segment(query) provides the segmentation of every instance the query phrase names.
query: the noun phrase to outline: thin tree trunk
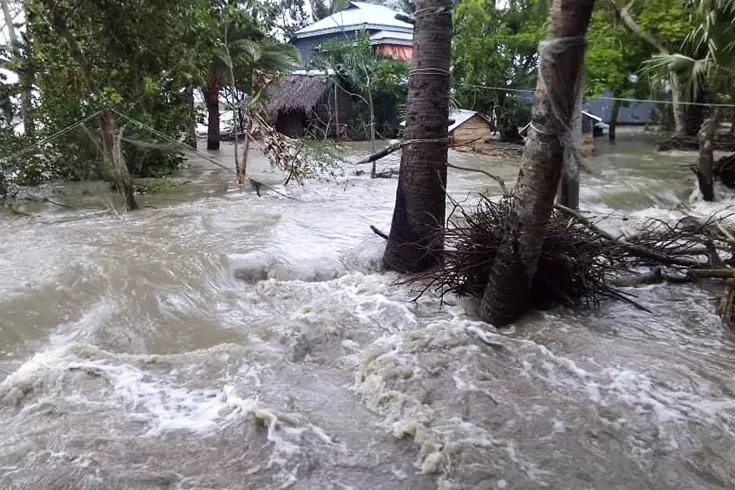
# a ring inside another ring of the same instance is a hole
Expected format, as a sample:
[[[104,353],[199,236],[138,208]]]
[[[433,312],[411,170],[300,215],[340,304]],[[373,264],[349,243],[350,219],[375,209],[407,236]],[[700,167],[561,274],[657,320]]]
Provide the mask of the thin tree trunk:
[[[686,137],[687,130],[686,119],[686,107],[682,102],[684,89],[678,75],[672,74],[670,78],[672,94],[672,108],[675,125],[675,132],[674,136],[678,138],[682,138]]]
[[[109,110],[104,110],[99,117],[99,124],[102,137],[103,153],[103,159],[107,168],[111,169],[114,179],[119,190],[123,193],[128,210],[134,210],[138,208],[134,195],[133,187],[128,168],[124,161],[121,150],[117,145],[115,135],[117,127],[117,121],[115,113]],[[70,53],[76,61],[84,77],[84,81],[90,93],[99,95],[100,91],[96,84],[92,75],[92,68],[75,37],[68,27],[67,19],[57,10],[57,3],[53,0],[42,0],[43,6],[48,10],[54,27],[58,33],[66,42]]]
[[[210,74],[210,78],[209,83],[206,89],[206,102],[208,114],[208,129],[207,150],[220,150],[220,115],[219,92],[219,86],[217,80],[216,72],[213,69]]]
[[[499,327],[515,321],[524,311],[529,290],[535,275],[548,221],[552,211],[563,164],[564,149],[560,135],[571,122],[581,87],[581,74],[585,50],[584,40],[595,0],[554,0],[547,35],[547,43],[540,53],[539,74],[532,117],[532,123],[524,150],[521,169],[513,194],[510,221],[494,261],[483,297],[481,311],[482,319]]]
[[[185,142],[185,144],[192,148],[197,149],[196,124],[196,111],[194,95],[194,89],[189,87],[186,91],[185,96],[191,112],[189,122],[188,120]]]
[[[618,120],[621,103],[617,98],[613,103],[613,104],[609,126],[609,142],[614,143],[616,139],[616,135],[617,121]]]
[[[372,92],[371,88],[368,84],[368,100],[370,107],[370,127],[371,147],[372,153],[376,151],[375,124],[374,110]],[[371,178],[376,178],[376,164],[373,160],[371,168]]]
[[[31,139],[35,139],[35,122],[33,118],[32,87],[32,83],[33,75],[26,70],[31,67],[27,66],[19,73],[19,79],[21,90],[21,110],[25,134]],[[20,48],[19,41],[13,21],[13,17],[8,4],[8,0],[0,0],[0,6],[2,10],[6,27],[11,45],[10,50],[15,58],[19,59],[23,58]],[[30,55],[27,45],[25,57],[27,62]]]
[[[334,83],[334,105],[335,121],[336,129],[335,138],[338,142],[341,139],[340,128],[339,112],[338,99],[338,90],[337,83]]]
[[[571,146],[565,146],[564,153],[564,159],[562,175],[558,196],[558,203],[568,208],[575,210],[579,208],[580,176],[580,161],[582,157],[582,146],[583,142],[581,113],[582,107],[580,90],[580,97],[578,97],[573,110],[571,124],[572,128],[571,139]]]
[[[113,169],[114,180],[117,188],[124,198],[127,210],[131,211],[139,209],[134,195],[134,190],[132,180],[122,154],[121,148],[118,147],[117,128],[117,118],[115,113],[106,110],[101,113],[99,117],[99,121],[102,139],[103,158],[107,167]]]
[[[705,105],[708,101],[710,94],[709,89],[705,87],[696,90],[696,95],[694,98],[694,102],[698,104],[687,107],[685,121],[685,136],[690,137],[698,137],[707,117],[706,113],[711,112],[711,109]]]
[[[441,254],[433,242],[445,223],[449,98],[450,78],[449,73],[452,21],[450,0],[419,0],[418,9],[432,14],[417,17],[415,26],[413,56],[409,78],[409,91],[405,137],[391,228],[383,260],[386,268],[399,271],[414,272],[425,270],[439,262]]]
[[[714,167],[713,147],[712,143],[716,135],[718,110],[711,107],[709,115],[702,124],[701,128],[698,135],[699,143],[699,156],[698,167],[696,171],[699,189],[705,201],[711,202],[715,201],[713,167]]]

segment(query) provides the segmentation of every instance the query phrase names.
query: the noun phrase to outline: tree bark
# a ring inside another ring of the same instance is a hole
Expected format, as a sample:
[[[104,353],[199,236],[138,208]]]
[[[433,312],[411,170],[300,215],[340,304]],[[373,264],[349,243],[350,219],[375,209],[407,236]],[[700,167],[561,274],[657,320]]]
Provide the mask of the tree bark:
[[[616,139],[616,135],[617,121],[618,120],[621,103],[618,99],[614,100],[612,109],[611,113],[611,117],[609,127],[609,142],[614,143]]]
[[[115,183],[124,196],[127,208],[131,211],[138,208],[134,195],[133,187],[128,168],[124,161],[121,149],[118,147],[115,134],[117,129],[117,117],[114,112],[106,109],[100,113],[99,123],[102,140],[103,160],[107,168],[111,169]],[[88,59],[82,51],[78,42],[68,26],[67,19],[57,8],[57,3],[53,0],[42,0],[42,4],[49,13],[54,27],[67,44],[70,52],[82,71],[87,88],[91,93],[99,95],[100,91],[93,79],[91,66]]]
[[[526,143],[519,177],[513,192],[511,213],[507,229],[494,261],[482,300],[481,313],[483,319],[499,328],[515,321],[524,311],[529,290],[536,271],[547,224],[552,211],[563,164],[564,148],[560,137],[571,122],[581,87],[581,74],[585,52],[584,40],[595,0],[554,0],[547,35],[547,43],[540,53],[539,74],[532,117],[532,123]]]
[[[386,268],[403,272],[416,272],[428,269],[440,260],[441,252],[434,246],[438,231],[443,229],[445,222],[449,100],[450,78],[449,74],[452,22],[450,0],[419,0],[418,9],[428,13],[417,18],[414,33],[414,54],[411,65],[406,129],[395,205],[389,237],[383,259]]]
[[[709,89],[705,87],[700,87],[696,92],[695,103],[703,105],[692,105],[687,108],[685,120],[685,135],[689,137],[698,137],[701,129],[705,121],[707,112],[710,112],[708,107],[705,105],[708,101],[709,97]]]
[[[582,111],[581,97],[578,97],[573,110],[571,123],[572,128],[571,137],[571,147],[567,146],[564,150],[564,159],[562,175],[559,189],[558,198],[559,204],[571,209],[579,209],[580,177],[580,161],[582,157],[582,130],[581,109]]]
[[[101,113],[99,117],[99,121],[102,138],[103,157],[107,168],[113,169],[114,181],[118,191],[122,193],[128,211],[139,209],[134,195],[134,190],[131,178],[121,150],[118,145],[117,132],[117,118],[115,113],[107,110]]]
[[[709,115],[702,124],[701,128],[698,135],[699,143],[699,156],[698,167],[696,171],[699,189],[705,201],[711,202],[715,200],[713,171],[714,167],[713,146],[713,141],[716,135],[717,123],[717,108],[711,108]]]
[[[207,150],[220,150],[220,117],[219,94],[219,87],[215,70],[213,68],[210,73],[210,77],[208,85],[206,89],[206,104],[208,112],[208,129]]]

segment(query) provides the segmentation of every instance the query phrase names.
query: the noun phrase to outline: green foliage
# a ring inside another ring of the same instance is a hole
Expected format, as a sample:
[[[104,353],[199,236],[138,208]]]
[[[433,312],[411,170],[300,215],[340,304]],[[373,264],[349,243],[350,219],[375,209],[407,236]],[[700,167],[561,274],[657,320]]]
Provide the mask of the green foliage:
[[[637,73],[643,64],[653,53],[654,48],[638,36],[627,29],[618,18],[616,11],[609,3],[599,2],[593,14],[588,33],[588,46],[585,63],[586,73],[585,96],[589,98],[601,95],[605,90],[609,90],[618,97],[639,97],[647,95],[648,86],[643,79],[634,84],[631,75]]]
[[[30,0],[27,4],[27,32],[32,40],[32,57],[36,62],[35,81],[40,95],[38,117],[42,125],[40,137],[51,136],[103,108],[110,107],[126,114],[170,138],[178,139],[189,118],[191,110],[181,92],[201,76],[203,63],[202,46],[207,47],[210,25],[207,2],[203,0],[185,0],[175,3],[156,1],[82,2],[73,7],[65,1]],[[96,122],[93,117],[85,126],[53,140],[45,153],[54,160],[55,177],[78,179],[106,176],[100,165],[101,159]],[[171,151],[141,151],[133,145],[125,144],[123,149],[131,171],[137,175],[155,175],[171,172],[181,161],[181,155]],[[47,8],[52,4],[68,27],[89,65],[90,77],[74,55]],[[129,138],[151,141],[151,133],[136,125],[129,125],[124,132]]]
[[[370,139],[370,113],[372,108],[376,124],[376,130],[384,136],[393,135],[397,128],[397,119],[398,107],[407,100],[408,92],[408,74],[410,67],[407,63],[379,56],[370,44],[367,32],[361,31],[354,42],[331,41],[320,45],[312,63],[315,68],[334,70],[339,84],[347,91],[354,94],[353,120],[348,123],[348,135],[355,139]]]
[[[516,133],[517,127],[527,123],[530,113],[530,102],[515,93],[485,88],[492,87],[515,89],[526,89],[535,85],[538,43],[544,38],[550,7],[550,0],[510,0],[505,8],[497,8],[494,0],[463,0],[455,7],[454,22],[456,33],[453,43],[453,80],[458,101],[463,107],[476,109],[489,114],[495,112],[500,133]]]
[[[654,55],[647,63],[647,72],[652,75],[674,73],[685,83],[686,92],[692,97],[702,88],[721,92],[732,90],[735,77],[735,31],[732,27],[733,18],[735,18],[735,0],[690,0],[683,5],[689,12],[690,29],[683,41],[678,52]]]
[[[344,9],[348,4],[349,0],[311,0],[312,17],[315,22],[331,15],[334,13]]]

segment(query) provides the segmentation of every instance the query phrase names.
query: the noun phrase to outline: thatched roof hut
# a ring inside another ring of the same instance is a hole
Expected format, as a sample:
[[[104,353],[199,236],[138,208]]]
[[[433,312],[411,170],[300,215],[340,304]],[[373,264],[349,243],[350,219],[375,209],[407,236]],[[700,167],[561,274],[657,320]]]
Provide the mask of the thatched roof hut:
[[[269,99],[269,108],[276,130],[284,134],[297,137],[309,134],[319,137],[336,135],[338,122],[341,132],[345,126],[349,116],[350,102],[349,96],[342,90],[337,89],[331,77],[323,73],[303,72],[298,72],[287,76],[277,85],[272,88]]]

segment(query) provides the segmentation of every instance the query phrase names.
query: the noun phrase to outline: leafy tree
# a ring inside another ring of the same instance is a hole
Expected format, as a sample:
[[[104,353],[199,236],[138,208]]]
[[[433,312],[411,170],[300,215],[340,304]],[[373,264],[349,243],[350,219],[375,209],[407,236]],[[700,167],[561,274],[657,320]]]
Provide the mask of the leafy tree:
[[[223,88],[237,101],[242,101],[242,95],[252,95],[251,81],[254,70],[261,70],[275,73],[287,70],[299,62],[297,51],[292,46],[281,43],[267,36],[254,19],[263,18],[266,26],[275,27],[269,6],[262,8],[255,3],[249,10],[244,10],[238,1],[228,1],[216,6],[212,11],[215,26],[211,40],[212,56],[208,72],[206,86],[202,89],[205,95],[209,117],[207,149],[216,150],[220,148],[220,92]]]
[[[310,0],[311,2],[312,16],[314,21],[318,21],[344,9],[348,4],[350,0]]]
[[[408,77],[409,67],[407,63],[380,56],[370,44],[367,33],[362,31],[354,43],[335,41],[324,43],[320,47],[313,63],[316,68],[334,70],[343,89],[356,95],[356,119],[353,123],[368,129],[366,136],[374,140],[376,127],[382,128],[384,133],[392,134],[397,126],[396,116],[398,105],[406,100],[408,92]]]
[[[170,138],[178,138],[189,114],[189,108],[181,93],[196,75],[196,67],[201,55],[196,41],[206,32],[203,17],[205,0],[187,0],[171,5],[167,2],[102,1],[96,2],[71,2],[67,0],[28,0],[27,5],[27,34],[32,41],[32,54],[37,63],[36,81],[40,95],[38,115],[45,135],[51,135],[105,108],[111,108],[126,114]],[[59,177],[84,178],[109,176],[108,171],[100,163],[97,142],[79,130],[52,142],[53,147],[48,153]],[[132,124],[126,131],[128,141],[123,149],[131,171],[140,175],[155,175],[167,172],[182,160],[176,152],[144,149],[130,142],[150,138],[150,133]]]
[[[608,4],[614,8],[623,25],[631,32],[647,43],[653,52],[663,55],[667,55],[678,49],[690,30],[689,13],[686,3],[679,0],[647,0],[643,2],[632,1],[628,3],[618,0],[608,0]],[[688,131],[686,119],[686,108],[684,103],[687,99],[677,73],[670,73],[663,79],[653,80],[670,89],[672,100],[672,112],[675,123],[675,131],[677,136],[684,136]]]
[[[682,52],[656,55],[647,65],[654,72],[663,70],[674,74],[683,82],[686,93],[697,94],[702,102],[718,100],[718,94],[730,90],[735,76],[735,32],[732,28],[732,22],[735,17],[735,0],[690,0],[687,5],[691,9],[694,29],[688,34],[682,46]],[[718,115],[717,107],[710,107],[708,116],[703,121],[698,134],[700,147],[699,163],[697,173],[699,188],[705,200],[714,201],[713,158],[712,141],[716,134]]]
[[[527,122],[530,116],[530,103],[522,96],[502,89],[526,89],[535,83],[538,59],[537,54],[538,43],[543,39],[550,6],[550,0],[510,0],[504,8],[499,8],[494,0],[463,0],[455,7],[454,20],[456,34],[453,41],[453,78],[458,100],[462,106],[476,109],[489,114],[495,113],[498,127],[504,139],[515,139],[519,137],[517,128]]]
[[[649,59],[654,52],[652,46],[630,31],[622,24],[614,7],[608,3],[598,2],[592,18],[588,33],[588,49],[586,55],[586,72],[585,97],[592,98],[608,90],[617,98],[643,97],[647,94],[649,86],[645,81],[636,76],[645,61]],[[610,140],[614,140],[619,108],[625,104],[615,99],[613,105],[609,133]]]

